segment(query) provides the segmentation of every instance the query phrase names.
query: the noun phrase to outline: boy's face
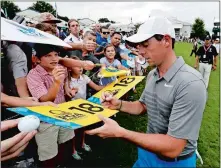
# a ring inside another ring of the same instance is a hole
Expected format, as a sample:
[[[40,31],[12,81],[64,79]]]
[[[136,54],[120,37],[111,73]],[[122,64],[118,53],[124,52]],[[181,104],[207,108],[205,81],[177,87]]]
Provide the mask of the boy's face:
[[[94,51],[96,48],[96,36],[94,36],[90,34],[86,35],[88,36],[85,36],[83,40],[85,44],[86,43],[91,42],[91,50],[89,51]]]
[[[114,59],[114,58],[116,54],[114,47],[108,47],[105,52],[105,56],[109,59]]]
[[[113,34],[115,35],[111,37],[111,42],[115,47],[116,45],[116,47],[120,45],[121,39],[121,35],[119,34]]]
[[[59,57],[57,52],[53,51],[49,53],[48,54],[41,57],[40,60],[40,65],[44,68],[49,71],[53,70],[57,65],[59,61]]]

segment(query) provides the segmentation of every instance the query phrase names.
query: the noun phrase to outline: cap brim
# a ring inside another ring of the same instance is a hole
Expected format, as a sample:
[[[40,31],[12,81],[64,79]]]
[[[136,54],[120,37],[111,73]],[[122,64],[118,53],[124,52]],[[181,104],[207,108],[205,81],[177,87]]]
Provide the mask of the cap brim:
[[[153,36],[153,34],[135,34],[131,36],[127,38],[126,37],[126,41],[133,43],[139,43],[144,41],[147,40]]]
[[[46,21],[41,22],[43,23],[61,23],[61,21],[59,20],[50,20]]]

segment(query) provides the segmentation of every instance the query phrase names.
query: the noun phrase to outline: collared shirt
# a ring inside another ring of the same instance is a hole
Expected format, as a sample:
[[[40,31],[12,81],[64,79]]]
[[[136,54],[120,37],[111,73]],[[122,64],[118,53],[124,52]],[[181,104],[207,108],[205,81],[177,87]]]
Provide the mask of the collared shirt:
[[[96,43],[100,45],[103,43],[108,43],[107,38],[103,38],[101,35],[100,38],[96,38]]]
[[[15,84],[15,80],[19,78],[26,77],[28,73],[28,62],[27,57],[24,51],[16,44],[9,44],[6,51],[6,55],[4,61],[5,59],[5,64],[2,69],[2,82],[5,89],[5,93],[11,96],[19,96],[18,91],[18,90]],[[2,60],[3,62],[3,59]]]
[[[90,83],[91,79],[86,75],[82,74],[84,75],[81,75],[79,79],[73,78],[71,76],[71,80],[69,85],[71,89],[76,88],[78,89],[78,91],[76,95],[72,98],[72,100],[81,99],[79,98],[84,99],[86,99],[86,95],[87,91],[86,93],[87,88],[87,84]]]
[[[46,71],[42,66],[38,65],[33,69],[31,70],[27,76],[27,84],[30,92],[32,96],[37,98],[38,99],[43,96],[47,94],[49,89],[52,85],[54,82],[53,76]],[[61,103],[65,102],[64,91],[64,82],[67,75],[67,72],[66,75],[60,85],[60,88],[54,101],[54,103],[58,104]],[[61,66],[60,64],[59,66]]]
[[[211,44],[209,48],[205,46],[200,46],[198,50],[197,51],[196,55],[199,56],[199,62],[204,63],[214,64],[213,63],[213,58],[217,56],[218,54],[215,47],[212,45]]]
[[[65,38],[64,41],[68,43],[68,42],[79,43],[83,42],[83,40],[81,38],[77,37],[70,33],[70,35]]]
[[[101,35],[99,32],[96,32],[96,43],[98,44],[99,39],[100,41]]]
[[[15,44],[10,44],[7,49],[7,54],[6,56],[9,61],[9,67],[11,72],[13,73],[14,79],[27,76],[28,71],[27,64],[27,59],[25,54],[19,46]]]
[[[184,149],[180,155],[185,155],[190,153],[196,150],[197,146],[197,141],[199,136],[199,132],[203,114],[206,102],[206,87],[203,79],[201,74],[196,70],[191,67],[185,63],[182,57],[178,57],[172,66],[168,70],[164,76],[160,78],[157,68],[151,71],[148,75],[146,85],[140,99],[141,102],[146,105],[147,109],[148,119],[147,133],[156,134],[167,134],[173,137],[180,139],[186,139],[187,143]]]

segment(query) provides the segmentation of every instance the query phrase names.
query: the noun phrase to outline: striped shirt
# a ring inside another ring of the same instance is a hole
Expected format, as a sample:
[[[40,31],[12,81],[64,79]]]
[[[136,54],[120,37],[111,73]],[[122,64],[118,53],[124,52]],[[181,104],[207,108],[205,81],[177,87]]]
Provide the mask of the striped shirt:
[[[27,78],[27,84],[30,92],[32,96],[37,98],[38,99],[43,96],[47,94],[49,89],[52,85],[54,82],[53,76],[46,71],[42,66],[38,65],[28,73]],[[64,85],[65,77],[63,82],[61,82],[61,83],[59,92],[58,92],[56,97],[54,101],[54,103],[58,104],[61,103],[65,102],[64,91]],[[60,64],[59,66],[61,66]]]
[[[201,74],[190,66],[186,65],[182,57],[178,57],[174,64],[171,66],[164,76],[160,78],[159,74],[157,69],[152,70],[148,75],[146,85],[140,99],[141,102],[146,105],[147,109],[148,119],[147,133],[156,134],[166,134],[179,139],[187,139],[187,144],[184,149],[180,155],[185,155],[190,153],[196,150],[197,146],[197,141],[199,136],[199,132],[203,114],[206,102],[206,88]]]

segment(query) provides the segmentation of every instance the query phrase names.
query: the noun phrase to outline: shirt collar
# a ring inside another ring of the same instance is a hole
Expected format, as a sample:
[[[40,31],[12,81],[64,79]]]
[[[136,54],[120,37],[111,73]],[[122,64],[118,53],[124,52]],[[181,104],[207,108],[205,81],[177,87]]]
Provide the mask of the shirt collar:
[[[81,41],[80,37],[77,37],[70,33],[70,38],[71,36],[70,40],[73,42],[76,40],[80,41]],[[72,39],[76,39],[74,40]]]
[[[51,75],[40,65],[38,65],[35,67],[36,71],[38,71],[40,74],[45,75]]]
[[[71,81],[82,81],[83,80],[83,76],[81,74],[79,79],[78,79],[71,77]]]
[[[176,61],[174,63],[168,70],[163,77],[168,83],[185,63],[182,57],[180,56],[181,57],[177,57]],[[157,67],[154,72],[154,76],[158,76],[159,78],[159,73]]]

